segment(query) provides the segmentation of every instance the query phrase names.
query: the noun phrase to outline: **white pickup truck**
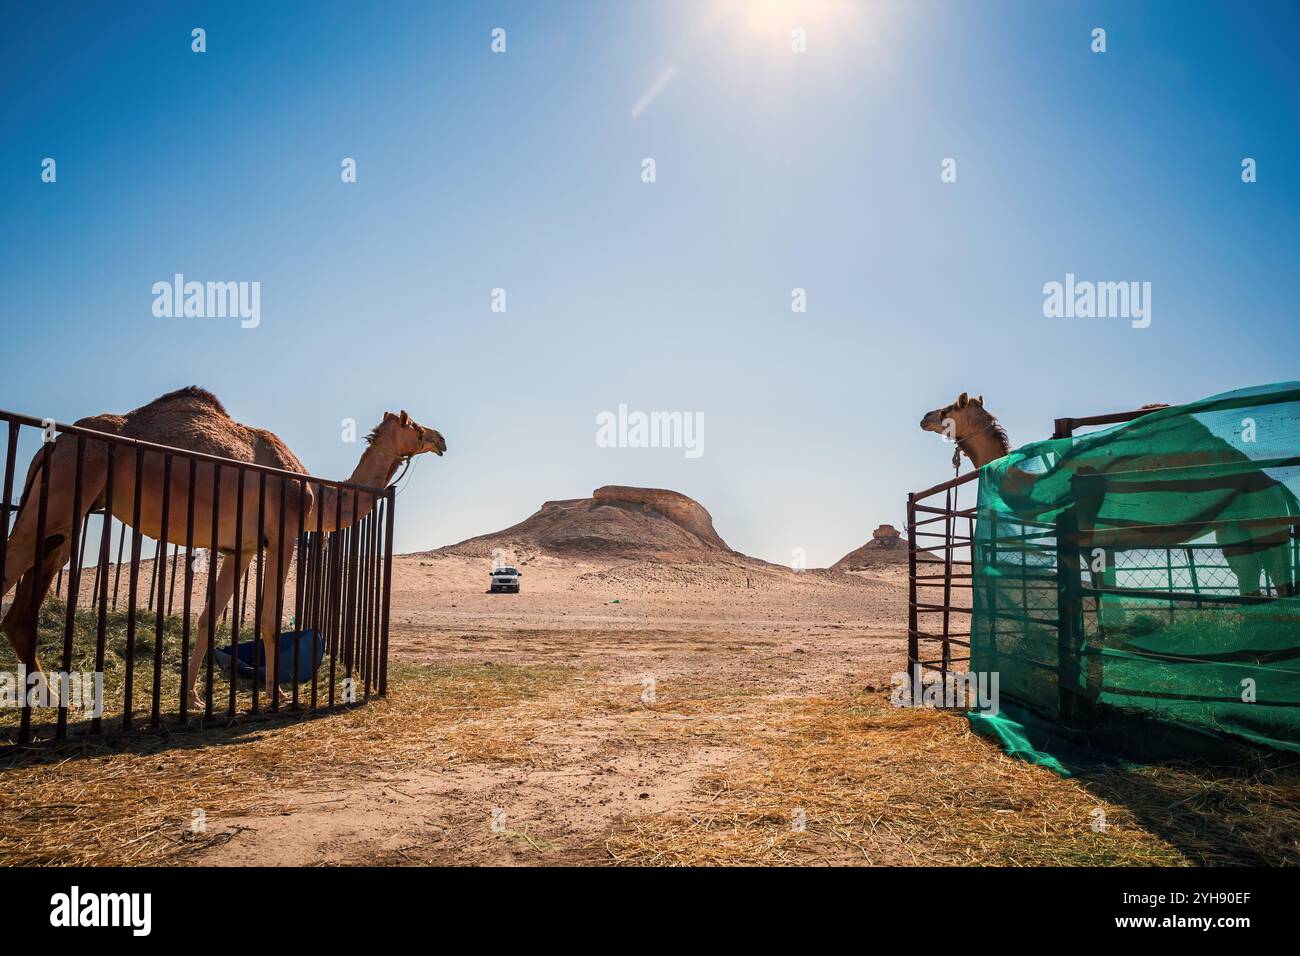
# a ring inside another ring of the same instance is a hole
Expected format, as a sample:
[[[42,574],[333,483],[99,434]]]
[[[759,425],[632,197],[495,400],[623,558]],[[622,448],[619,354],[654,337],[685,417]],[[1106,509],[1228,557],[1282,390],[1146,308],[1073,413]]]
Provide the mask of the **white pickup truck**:
[[[522,572],[511,566],[502,566],[491,571],[490,582],[490,593],[497,593],[502,592],[509,593],[520,593],[520,577]]]

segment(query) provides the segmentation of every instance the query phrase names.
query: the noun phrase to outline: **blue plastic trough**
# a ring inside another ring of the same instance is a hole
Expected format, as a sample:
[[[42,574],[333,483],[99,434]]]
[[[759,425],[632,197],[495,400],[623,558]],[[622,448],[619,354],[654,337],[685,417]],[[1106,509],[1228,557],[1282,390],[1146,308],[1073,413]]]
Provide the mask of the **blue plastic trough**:
[[[308,683],[323,658],[325,641],[319,631],[307,630],[281,633],[278,638],[280,665],[277,677],[280,684],[292,684],[294,677],[295,653],[297,658],[297,674],[299,684]],[[256,656],[259,677],[265,674],[265,653],[261,640],[238,643],[236,654],[236,669],[239,677],[252,680],[253,675],[253,663]],[[231,646],[213,649],[214,662],[219,670],[228,677],[231,669]],[[317,637],[313,656],[313,633]]]

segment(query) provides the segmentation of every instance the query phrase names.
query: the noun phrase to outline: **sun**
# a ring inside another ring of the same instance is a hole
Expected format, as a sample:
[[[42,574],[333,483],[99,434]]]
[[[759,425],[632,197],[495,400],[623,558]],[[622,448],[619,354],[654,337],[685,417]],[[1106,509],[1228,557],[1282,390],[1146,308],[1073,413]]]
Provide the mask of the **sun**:
[[[737,19],[747,31],[765,38],[790,35],[797,28],[810,32],[838,26],[855,17],[861,5],[847,0],[736,0],[731,4]]]

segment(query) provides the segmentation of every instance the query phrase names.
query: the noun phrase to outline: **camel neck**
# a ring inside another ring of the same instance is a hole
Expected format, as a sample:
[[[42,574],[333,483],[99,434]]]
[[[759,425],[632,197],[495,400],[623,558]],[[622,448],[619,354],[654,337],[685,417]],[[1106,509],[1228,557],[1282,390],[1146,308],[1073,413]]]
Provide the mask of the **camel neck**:
[[[1001,435],[998,432],[996,420],[990,418],[987,424],[978,431],[967,437],[958,439],[959,447],[977,469],[1003,456],[1008,452]]]
[[[323,531],[332,531],[349,527],[367,516],[375,508],[377,496],[346,488],[340,493],[339,489],[328,485],[323,487],[313,511],[308,527],[313,529],[317,519]],[[359,462],[348,480],[353,483],[381,489],[386,487],[396,472],[401,459],[382,449],[370,444],[363,453]],[[319,520],[315,515],[316,510],[320,511]]]
[[[354,483],[380,488],[386,487],[396,472],[401,458],[372,444],[365,449],[349,480]]]

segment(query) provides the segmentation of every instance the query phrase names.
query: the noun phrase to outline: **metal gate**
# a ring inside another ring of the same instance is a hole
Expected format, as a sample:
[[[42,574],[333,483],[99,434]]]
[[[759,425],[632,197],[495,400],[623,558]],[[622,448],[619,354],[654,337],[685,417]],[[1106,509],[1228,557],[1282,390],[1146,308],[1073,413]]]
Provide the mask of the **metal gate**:
[[[0,569],[6,569],[3,629],[10,638],[0,646],[0,743],[189,724],[191,716],[211,720],[350,705],[386,693],[395,491],[330,480],[0,411],[7,430],[0,515]],[[186,669],[199,670],[199,644],[218,650],[202,656],[203,697],[193,704],[183,691]],[[33,449],[30,485],[16,484],[16,464],[21,446]],[[38,654],[60,666],[45,681],[35,669]],[[159,478],[160,500],[147,500],[141,487]],[[277,675],[268,701],[261,695],[267,667]],[[235,549],[218,540],[233,519]],[[143,536],[141,524],[160,529],[155,539]],[[84,706],[88,684],[97,702]],[[257,637],[274,635],[269,651]],[[282,701],[282,683],[292,689]]]
[[[963,493],[962,487],[978,479],[976,470],[907,496],[909,572],[908,672],[914,675],[924,671],[938,672],[946,682],[950,672],[965,670],[969,662],[973,584],[973,547],[976,506],[974,486]],[[1077,428],[1116,424],[1132,420],[1155,410],[1147,409],[1081,418],[1056,418],[1053,438],[1071,437]],[[1028,532],[1043,537],[1044,550],[1055,556],[1055,528]],[[1046,579],[1053,614],[1056,608],[1058,586],[1054,569]],[[1187,571],[1195,583],[1198,565],[1190,552],[1186,555]],[[1172,583],[1177,563],[1171,554],[1166,556],[1165,566]],[[968,495],[968,504],[963,506],[960,499]],[[1096,621],[1095,605],[1089,619]]]

